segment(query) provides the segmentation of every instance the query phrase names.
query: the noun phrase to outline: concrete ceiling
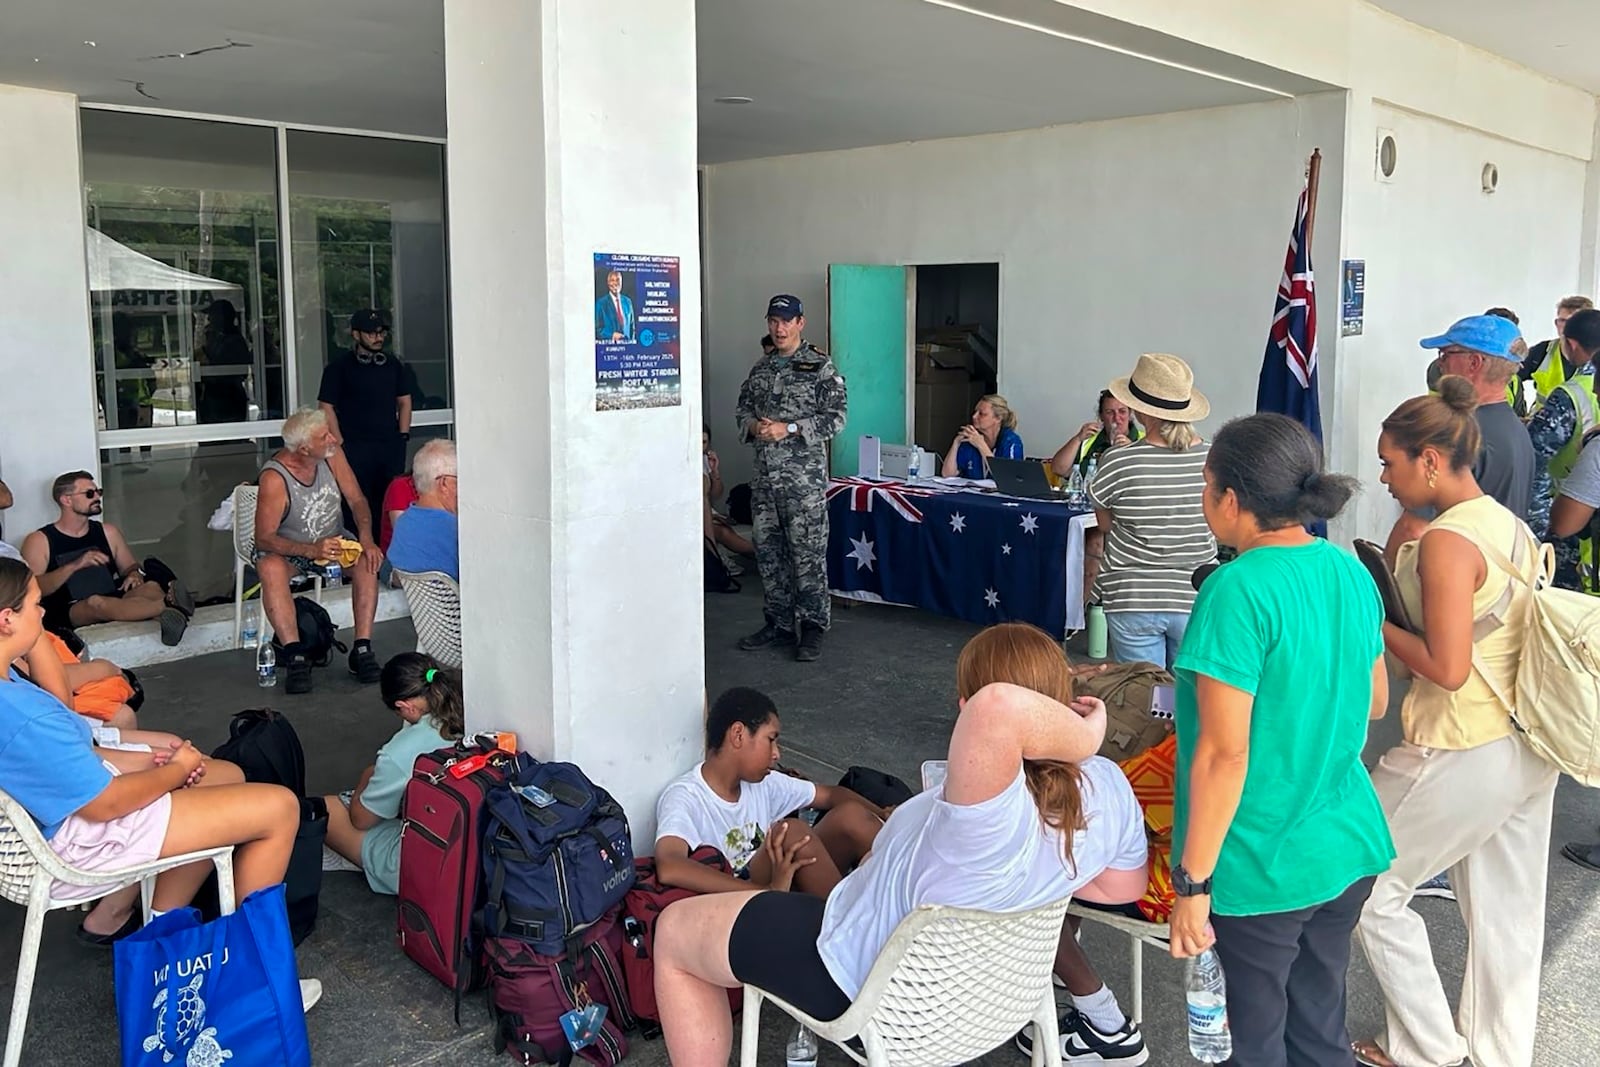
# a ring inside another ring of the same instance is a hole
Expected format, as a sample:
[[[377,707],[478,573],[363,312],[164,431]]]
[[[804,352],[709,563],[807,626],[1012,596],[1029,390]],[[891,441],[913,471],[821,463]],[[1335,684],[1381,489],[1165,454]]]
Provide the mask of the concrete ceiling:
[[[1251,102],[1328,87],[1044,0],[807,0],[800,18],[794,0],[697,0],[701,160],[711,162],[993,132]],[[47,3],[7,3],[0,40],[0,81],[78,93],[84,101],[428,136],[445,135],[443,23],[441,0],[138,0],[53,0]],[[714,104],[717,96],[752,96],[748,106]]]
[[[1374,0],[1376,5],[1413,22],[1508,59],[1561,81],[1600,95],[1600,65],[1590,53],[1600,36],[1600,4],[1592,0],[1419,0]]]

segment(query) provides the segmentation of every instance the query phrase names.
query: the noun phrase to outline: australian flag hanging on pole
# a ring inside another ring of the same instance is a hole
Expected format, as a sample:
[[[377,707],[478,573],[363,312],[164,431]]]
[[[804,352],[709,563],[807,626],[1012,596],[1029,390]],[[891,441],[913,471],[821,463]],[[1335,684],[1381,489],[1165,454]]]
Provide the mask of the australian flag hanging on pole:
[[[1316,312],[1314,276],[1309,245],[1308,223],[1310,184],[1300,194],[1295,220],[1278,289],[1275,310],[1258,385],[1257,411],[1282,413],[1304,424],[1321,442],[1322,434],[1318,386]]]
[[[1315,286],[1309,241],[1312,188],[1309,180],[1301,192],[1277,294],[1275,309],[1258,384],[1257,412],[1281,413],[1305,425],[1318,441],[1322,442],[1318,374]],[[1318,521],[1307,527],[1312,534],[1326,538],[1326,523]]]

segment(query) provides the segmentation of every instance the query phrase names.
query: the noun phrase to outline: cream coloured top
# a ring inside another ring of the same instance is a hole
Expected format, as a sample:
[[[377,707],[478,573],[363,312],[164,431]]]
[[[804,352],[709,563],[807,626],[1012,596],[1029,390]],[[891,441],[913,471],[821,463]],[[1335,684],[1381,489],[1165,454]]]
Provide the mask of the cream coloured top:
[[[1487,577],[1472,598],[1474,663],[1462,688],[1453,692],[1417,675],[1401,706],[1404,739],[1419,746],[1452,750],[1472,749],[1510,735],[1514,729],[1506,708],[1482,673],[1487,670],[1500,692],[1513,699],[1524,635],[1529,587],[1513,581],[1492,559],[1485,558]],[[1458,504],[1437,517],[1428,529],[1449,529],[1474,542],[1494,545],[1518,566],[1531,583],[1539,564],[1538,546],[1526,524],[1492,498],[1486,495]],[[1417,569],[1419,540],[1400,547],[1395,578],[1406,609],[1412,620],[1422,620],[1422,589]]]

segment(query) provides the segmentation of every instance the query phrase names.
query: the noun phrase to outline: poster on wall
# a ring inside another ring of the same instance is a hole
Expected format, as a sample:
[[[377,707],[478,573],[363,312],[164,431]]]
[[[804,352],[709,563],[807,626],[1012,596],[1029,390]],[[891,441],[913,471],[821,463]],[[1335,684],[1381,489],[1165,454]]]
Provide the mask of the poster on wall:
[[[1341,304],[1341,336],[1359,335],[1363,333],[1364,317],[1365,260],[1343,260],[1342,265]]]
[[[596,252],[594,256],[594,308],[596,411],[607,411],[678,406],[681,402],[680,281],[678,256]]]

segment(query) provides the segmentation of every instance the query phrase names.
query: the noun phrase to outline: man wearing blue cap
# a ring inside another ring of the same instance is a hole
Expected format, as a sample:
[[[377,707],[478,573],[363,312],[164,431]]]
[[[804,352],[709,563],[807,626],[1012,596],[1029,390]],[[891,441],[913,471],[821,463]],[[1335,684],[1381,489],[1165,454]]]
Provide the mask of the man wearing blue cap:
[[[1522,348],[1520,330],[1513,321],[1490,314],[1460,319],[1443,334],[1421,340],[1421,348],[1438,351],[1438,365],[1443,375],[1458,375],[1471,381],[1478,394],[1477,418],[1482,436],[1482,449],[1472,471],[1482,490],[1526,522],[1528,517],[1537,462],[1528,430],[1507,401],[1507,386],[1519,369]]]
[[[764,593],[764,627],[738,642],[743,651],[775,646],[794,647],[797,661],[816,661],[831,617],[826,573],[827,517],[825,498],[828,441],[844,426],[847,402],[845,383],[827,355],[805,341],[803,307],[798,297],[784,294],[771,297],[766,316],[773,350],[756,362],[740,391],[736,414],[742,439],[756,448],[751,500],[756,558]]]

